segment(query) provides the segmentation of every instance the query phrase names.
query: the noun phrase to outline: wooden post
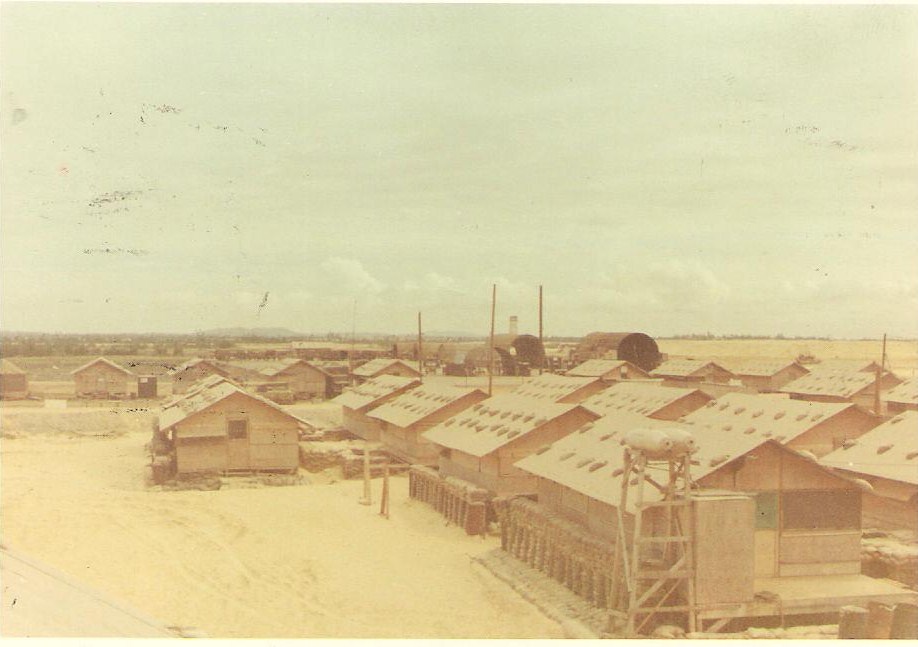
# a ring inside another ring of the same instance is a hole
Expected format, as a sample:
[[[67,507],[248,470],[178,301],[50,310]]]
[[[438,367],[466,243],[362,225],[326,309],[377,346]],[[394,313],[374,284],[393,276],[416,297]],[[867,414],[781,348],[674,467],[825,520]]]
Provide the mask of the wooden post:
[[[886,355],[886,334],[884,333],[883,337],[881,361],[876,371],[876,375],[874,405],[874,411],[877,415],[881,415],[882,404],[880,394],[880,382],[885,369]]]
[[[366,442],[364,446],[363,468],[364,485],[363,498],[359,501],[363,505],[371,505],[372,503],[370,475],[370,455],[369,442]]]
[[[538,313],[539,339],[540,348],[542,349],[542,356],[540,360],[539,371],[539,375],[542,375],[545,361],[543,338],[543,286],[539,284],[539,309]]]
[[[387,459],[384,465],[382,489],[380,507],[380,515],[385,517],[387,520],[389,517],[389,463]]]
[[[496,284],[492,284],[491,316],[488,355],[489,370],[488,377],[488,396],[490,397],[492,393],[494,366],[494,334],[495,322],[496,300]]]
[[[424,362],[422,342],[422,320],[421,313],[419,310],[418,315],[418,341],[417,345],[418,353],[418,370],[420,374],[420,379],[423,383],[424,366]]]

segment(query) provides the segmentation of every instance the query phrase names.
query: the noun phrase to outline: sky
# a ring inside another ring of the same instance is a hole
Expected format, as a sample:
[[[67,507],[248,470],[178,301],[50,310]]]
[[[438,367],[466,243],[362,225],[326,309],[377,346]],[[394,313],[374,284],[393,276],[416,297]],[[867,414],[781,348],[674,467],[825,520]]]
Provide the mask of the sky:
[[[0,330],[54,332],[190,332],[221,327],[286,327],[299,332],[411,332],[422,310],[425,330],[488,333],[492,284],[497,284],[497,330],[518,314],[521,332],[537,333],[538,285],[544,285],[546,336],[577,336],[593,331],[641,331],[656,336],[695,332],[846,337],[918,337],[918,6],[317,5],[65,4],[3,2],[0,10]]]

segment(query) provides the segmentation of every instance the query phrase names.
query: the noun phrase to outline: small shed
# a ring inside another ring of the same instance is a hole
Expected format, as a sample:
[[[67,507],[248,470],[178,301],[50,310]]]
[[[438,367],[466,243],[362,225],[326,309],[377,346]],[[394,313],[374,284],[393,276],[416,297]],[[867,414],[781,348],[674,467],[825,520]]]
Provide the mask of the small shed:
[[[162,408],[158,424],[159,435],[170,443],[174,452],[176,474],[181,477],[195,474],[262,471],[296,472],[299,459],[298,432],[312,430],[310,425],[269,400],[247,392],[222,378],[217,377],[208,379]]]
[[[811,402],[771,396],[736,393],[730,393],[710,402],[703,407],[684,416],[681,420],[692,426],[692,432],[707,428],[725,435],[738,433],[774,440],[797,450],[805,450],[817,457],[824,456],[849,441],[856,439],[882,422],[881,418],[851,403]]]
[[[821,463],[866,481],[871,485],[871,490],[864,494],[863,521],[865,526],[893,530],[907,530],[918,535],[918,411],[905,411],[823,457]]]
[[[29,395],[27,374],[14,363],[7,359],[3,358],[0,361],[0,399],[7,400],[20,399],[24,399]]]
[[[579,377],[595,377],[607,382],[617,382],[625,380],[650,380],[652,375],[626,360],[602,359],[590,359],[566,371],[565,375]]]
[[[285,390],[290,391],[294,399],[303,400],[325,398],[329,388],[329,381],[335,378],[316,363],[297,358],[289,358],[278,360],[240,360],[226,365],[226,370],[243,385],[252,384],[283,384]]]
[[[76,396],[82,398],[136,398],[138,387],[137,375],[125,368],[103,357],[100,357],[83,365],[71,372],[74,380]]]
[[[663,379],[668,382],[678,386],[692,383],[697,384],[703,383],[728,384],[734,377],[733,373],[719,364],[711,360],[695,359],[672,359],[664,362],[651,372],[652,376]]]
[[[918,411],[918,380],[915,377],[906,379],[898,385],[892,388],[884,396],[886,407],[886,413],[890,415],[896,415],[905,411]]]
[[[382,430],[381,420],[367,416],[369,411],[421,384],[420,379],[384,374],[349,388],[345,390],[331,401],[342,407],[342,426],[349,432],[365,440],[378,441]]]
[[[354,369],[352,372],[353,377],[359,382],[386,375],[415,378],[421,377],[420,372],[414,367],[403,361],[398,359],[382,358],[376,358],[365,363]]]
[[[773,392],[779,390],[788,383],[806,375],[811,371],[797,361],[789,360],[749,360],[747,361],[729,363],[727,367],[732,373],[737,378],[746,386],[754,389],[759,392]]]
[[[873,410],[875,406],[878,386],[881,403],[883,399],[883,392],[891,389],[903,381],[892,373],[887,371],[880,376],[878,385],[876,374],[863,371],[840,371],[816,370],[785,385],[779,392],[788,394],[794,399],[824,402],[852,402]]]
[[[438,458],[438,449],[422,434],[436,425],[458,414],[488,397],[486,393],[476,388],[467,388],[448,385],[425,383],[403,393],[368,412],[368,416],[381,422],[382,426],[379,440],[391,454],[408,463],[435,466]]]
[[[194,385],[204,379],[213,376],[228,378],[231,374],[226,365],[219,361],[199,358],[193,358],[176,368],[172,376],[172,393],[177,394],[185,393]]]
[[[591,332],[583,338],[574,351],[572,358],[575,363],[581,363],[591,359],[601,359],[608,358],[628,361],[645,371],[651,371],[660,364],[661,358],[658,346],[654,339],[646,334],[638,332]]]
[[[542,401],[509,393],[492,397],[430,429],[423,436],[441,448],[438,464],[441,476],[457,478],[496,494],[530,493],[535,491],[536,480],[513,465],[538,448],[561,438],[598,416],[579,405]]]
[[[597,377],[576,377],[546,373],[529,379],[519,386],[513,389],[511,393],[517,396],[564,403],[579,403],[608,387],[609,383]]]
[[[711,401],[712,397],[698,389],[671,387],[662,386],[659,382],[628,381],[615,384],[584,401],[582,405],[600,415],[613,415],[619,412],[633,413],[661,420],[676,420],[704,406]]]

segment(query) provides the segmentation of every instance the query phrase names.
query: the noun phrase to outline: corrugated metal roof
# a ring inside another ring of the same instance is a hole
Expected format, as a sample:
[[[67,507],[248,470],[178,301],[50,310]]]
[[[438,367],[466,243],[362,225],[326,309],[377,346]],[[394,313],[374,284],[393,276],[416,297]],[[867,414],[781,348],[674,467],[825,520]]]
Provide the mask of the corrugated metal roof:
[[[414,368],[402,361],[397,359],[382,358],[378,358],[369,361],[354,369],[353,374],[360,377],[372,377],[382,371],[386,370],[394,364],[400,364],[417,375],[418,371]]]
[[[212,376],[203,380],[187,393],[162,407],[159,417],[159,430],[165,431],[193,415],[203,411],[220,401],[237,393],[241,394],[249,399],[276,410],[300,423],[312,427],[309,423],[291,414],[276,403],[251,393],[247,392],[223,378],[216,376]]]
[[[522,397],[527,397],[540,400],[558,401],[592,384],[601,382],[597,377],[573,377],[565,375],[559,375],[547,373],[539,376],[533,377],[511,391],[512,394]]]
[[[710,360],[682,359],[672,359],[664,362],[650,373],[655,376],[678,377],[689,377],[699,372],[703,372],[706,368],[712,367],[729,372],[728,370],[719,364]]]
[[[894,417],[829,454],[820,459],[823,464],[855,473],[880,477],[918,486],[918,411],[908,411]]]
[[[888,402],[913,405],[918,404],[918,379],[914,378],[908,378],[901,383],[890,390],[885,395],[884,399]]]
[[[808,373],[809,369],[794,360],[780,360],[754,359],[756,360],[736,361],[726,363],[725,367],[729,369],[734,375],[745,377],[771,377],[783,370],[790,367],[796,367]]]
[[[0,373],[8,375],[17,375],[24,374],[24,371],[19,367],[8,359],[2,358],[0,361]]]
[[[662,386],[659,382],[635,382],[629,381],[617,383],[585,400],[583,406],[602,415],[623,411],[634,413],[646,416],[651,416],[665,407],[695,394],[699,394],[701,398],[710,400],[711,398],[699,390],[695,389]]]
[[[371,408],[376,402],[398,391],[420,384],[419,379],[390,375],[382,375],[358,385],[349,388],[332,400],[336,404],[356,410]]]
[[[851,403],[815,402],[741,393],[728,393],[708,403],[703,407],[685,416],[680,421],[689,425],[692,432],[705,427],[717,430],[721,433],[736,433],[776,440],[784,445],[819,424],[855,406]]]
[[[611,372],[619,369],[623,367],[627,368],[627,373],[635,375],[648,375],[646,372],[627,361],[623,360],[605,359],[591,359],[582,363],[564,373],[569,376],[598,377],[602,377]]]
[[[769,441],[769,439],[740,433],[723,433],[713,429],[695,428],[675,422],[653,420],[633,413],[618,412],[585,425],[573,433],[517,462],[516,466],[530,473],[551,480],[595,499],[617,507],[620,501],[624,463],[624,448],[620,442],[626,433],[640,429],[675,429],[691,433],[695,440],[697,449],[692,456],[691,477],[696,481]],[[648,483],[644,489],[646,501],[660,500],[662,496],[654,486]],[[659,482],[664,482],[657,473],[651,472],[650,476]],[[633,511],[633,496],[628,511]]]
[[[439,445],[479,457],[489,454],[503,446],[518,439],[565,414],[581,407],[575,404],[564,404],[507,393],[489,398],[434,427],[424,434],[425,438]]]
[[[421,421],[448,406],[472,394],[478,394],[482,400],[487,395],[479,389],[453,386],[449,385],[425,383],[412,389],[377,407],[367,414],[371,417],[376,418],[400,427],[406,427]]]
[[[807,395],[818,395],[845,398],[849,398],[873,386],[876,380],[875,374],[858,371],[814,371],[787,384],[778,391],[785,393]],[[883,382],[890,379],[884,375]]]
[[[103,357],[99,357],[86,363],[73,371],[69,374],[74,375],[81,372],[98,363],[102,363],[118,370],[128,375],[132,376],[136,375],[134,373],[122,366],[114,362]]]

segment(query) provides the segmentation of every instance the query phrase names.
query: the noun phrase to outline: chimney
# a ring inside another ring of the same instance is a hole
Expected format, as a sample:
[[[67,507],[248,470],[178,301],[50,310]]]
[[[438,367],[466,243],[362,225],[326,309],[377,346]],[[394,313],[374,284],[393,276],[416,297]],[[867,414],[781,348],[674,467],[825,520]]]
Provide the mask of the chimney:
[[[518,316],[514,315],[509,317],[509,334],[514,336],[518,335]]]

